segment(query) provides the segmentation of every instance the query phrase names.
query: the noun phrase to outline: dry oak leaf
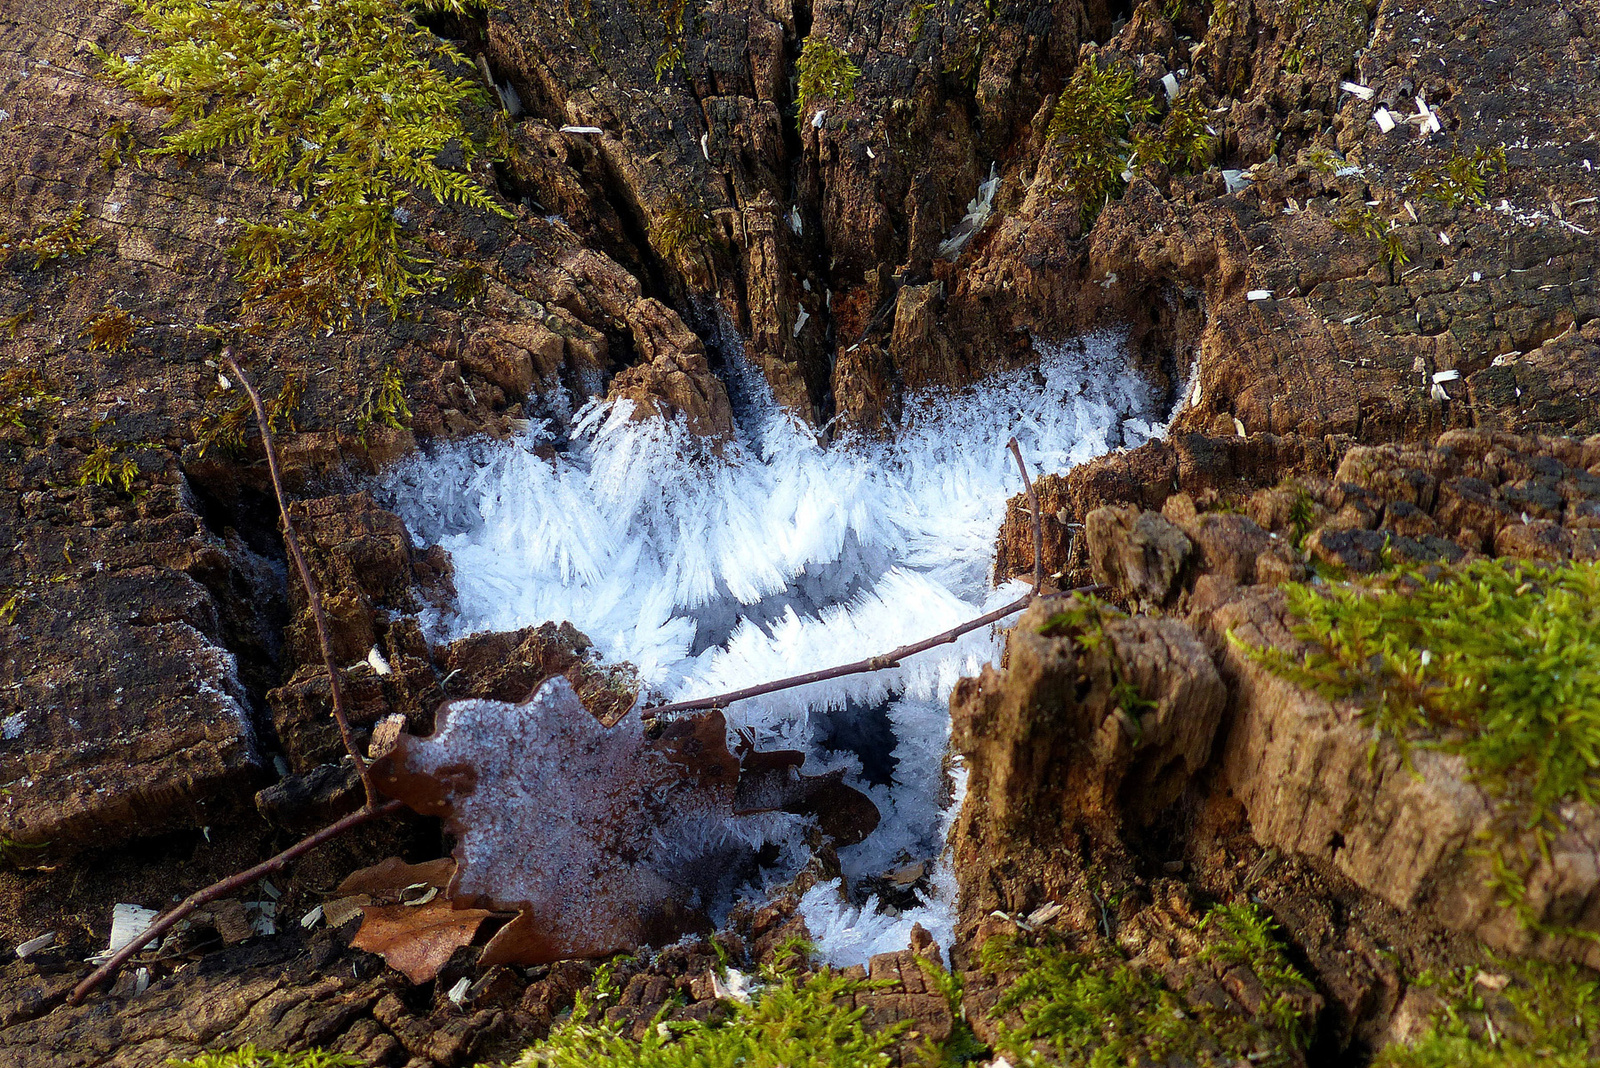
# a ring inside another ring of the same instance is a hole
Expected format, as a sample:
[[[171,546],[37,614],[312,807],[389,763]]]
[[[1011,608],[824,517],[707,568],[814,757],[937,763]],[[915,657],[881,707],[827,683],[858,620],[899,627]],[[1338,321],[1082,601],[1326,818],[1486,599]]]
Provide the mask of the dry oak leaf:
[[[486,700],[455,701],[440,710],[432,737],[402,736],[393,751],[373,766],[382,790],[425,815],[440,816],[456,839],[457,870],[446,893],[458,904],[520,913],[487,946],[481,963],[535,964],[576,957],[595,957],[666,941],[706,925],[701,909],[745,879],[758,846],[792,826],[792,816],[748,811],[735,803],[741,763],[727,748],[725,721],[719,712],[676,720],[647,732],[637,705],[609,728],[585,709],[567,678],[550,678],[522,705]]]
[[[365,907],[361,927],[351,944],[356,948],[381,955],[390,966],[405,975],[414,984],[424,983],[436,977],[455,950],[472,942],[478,928],[491,914],[483,909],[458,909],[440,897],[419,907],[402,905]]]
[[[387,893],[397,894],[417,885],[434,886],[444,891],[454,873],[455,862],[447,857],[414,864],[405,862],[400,857],[390,857],[378,863],[351,873],[340,883],[335,892],[340,895],[366,894],[375,896]]]

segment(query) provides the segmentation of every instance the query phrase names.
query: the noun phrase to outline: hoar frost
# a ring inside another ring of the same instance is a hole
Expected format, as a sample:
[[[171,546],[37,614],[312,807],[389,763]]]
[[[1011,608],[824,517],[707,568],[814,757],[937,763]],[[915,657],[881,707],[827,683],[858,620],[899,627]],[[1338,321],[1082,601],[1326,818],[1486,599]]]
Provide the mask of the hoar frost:
[[[902,426],[893,442],[847,438],[828,447],[779,406],[739,353],[730,355],[730,391],[740,402],[740,437],[715,449],[672,422],[633,419],[629,405],[590,403],[566,432],[538,421],[512,443],[480,441],[447,447],[397,469],[386,487],[416,539],[451,552],[459,596],[455,616],[437,622],[445,637],[566,620],[585,632],[606,659],[632,661],[654,693],[667,700],[706,696],[868,656],[932,635],[1018,596],[1026,586],[989,587],[995,537],[1008,498],[1022,488],[1005,443],[1015,435],[1034,473],[1064,470],[1113,448],[1136,445],[1158,434],[1149,387],[1128,369],[1122,336],[1104,334],[1040,348],[1039,365],[959,391],[908,397]],[[949,732],[948,697],[957,678],[974,673],[1000,651],[995,631],[985,630],[909,659],[896,668],[820,683],[735,704],[727,710],[729,728],[750,732],[759,747],[805,751],[808,774],[845,766],[847,782],[871,796],[884,818],[871,837],[838,851],[847,880],[878,875],[906,860],[939,856],[955,797],[941,767]],[[847,963],[868,949],[903,948],[912,921],[920,921],[947,945],[954,889],[943,867],[934,872],[927,905],[897,917],[850,905],[818,888],[806,895],[801,907],[823,954]],[[890,782],[869,782],[856,755],[824,748],[833,721],[865,709],[888,719],[894,744]],[[534,451],[551,444],[560,450],[552,461]],[[784,856],[802,855],[793,841]]]

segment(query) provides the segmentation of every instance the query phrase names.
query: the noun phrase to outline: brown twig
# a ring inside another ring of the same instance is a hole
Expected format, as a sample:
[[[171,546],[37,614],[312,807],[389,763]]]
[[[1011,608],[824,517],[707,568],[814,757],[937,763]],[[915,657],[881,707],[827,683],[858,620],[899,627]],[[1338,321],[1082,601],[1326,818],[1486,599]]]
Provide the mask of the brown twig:
[[[1033,485],[1029,476],[1017,439],[1013,436],[1009,441],[1008,446],[1015,459],[1024,487],[1031,515],[1034,564],[1034,579],[1033,594],[1041,594],[1044,580],[1044,566],[1042,554],[1042,519],[1040,509]]]
[[[648,710],[656,715],[723,708],[737,701],[844,676],[895,667],[905,658],[952,641],[967,633],[1027,607],[1034,599],[1043,596],[1042,521],[1037,499],[1023,461],[1019,445],[1014,437],[1008,442],[1021,473],[1032,517],[1035,561],[1034,587],[1028,594],[1010,603],[929,638],[899,647],[887,653],[851,663],[789,677],[710,697],[690,699],[653,707]],[[1100,589],[1098,584],[1062,592],[1061,596]]]
[[[1021,598],[927,639],[899,647],[887,653],[855,662],[773,681],[710,697],[690,699],[652,707],[647,710],[656,715],[726,707],[735,702],[775,692],[858,673],[881,670],[898,666],[903,659],[954,640],[971,631],[1004,618],[1027,607],[1038,596],[1031,592]],[[1043,596],[1047,597],[1092,592],[1103,588],[1097,584]]]
[[[139,951],[202,905],[240,889],[283,868],[290,862],[319,845],[353,828],[401,809],[403,802],[392,800],[361,809],[296,843],[292,846],[260,864],[222,880],[192,894],[181,903],[160,917],[75,987],[67,1002],[72,1005],[80,1004],[87,995],[116,972]]]
[[[278,466],[275,446],[266,410],[259,394],[235,360],[231,349],[224,349],[223,358],[249,396],[263,441],[270,476],[280,510],[287,549],[294,562],[305,589],[312,613],[323,659],[329,675],[333,715],[339,728],[344,747],[353,761],[364,788],[367,806],[372,807],[379,803],[379,796],[369,768],[355,742],[344,707],[339,669],[334,659],[319,588],[303,554],[291,520]]]

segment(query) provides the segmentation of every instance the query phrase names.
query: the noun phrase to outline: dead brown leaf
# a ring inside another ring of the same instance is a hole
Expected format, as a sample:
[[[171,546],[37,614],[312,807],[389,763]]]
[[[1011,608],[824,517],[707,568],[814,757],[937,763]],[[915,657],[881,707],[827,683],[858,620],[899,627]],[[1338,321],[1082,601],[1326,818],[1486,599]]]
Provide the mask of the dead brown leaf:
[[[449,857],[413,864],[408,863],[397,857],[389,857],[379,863],[352,873],[343,880],[336,890],[338,895],[373,894],[401,891],[418,884],[445,889],[454,873],[455,861]]]
[[[369,906],[365,908],[361,927],[352,943],[354,947],[381,955],[391,967],[404,974],[415,985],[435,978],[455,950],[471,943],[479,927],[491,913],[481,909],[456,909],[445,899],[437,899],[419,907],[399,906]]]
[[[706,924],[696,903],[709,903],[745,877],[762,836],[760,814],[777,808],[818,814],[820,823],[858,841],[878,820],[871,801],[830,775],[808,780],[798,775],[801,753],[735,756],[728,750],[724,717],[714,711],[646,728],[636,707],[609,727],[587,711],[567,679],[555,676],[522,705],[479,699],[452,702],[438,712],[435,734],[425,739],[405,735],[373,768],[381,789],[423,814],[441,816],[456,839],[456,870],[446,893],[459,904],[520,913],[486,947],[484,963],[538,964],[571,957],[591,957],[665,941]]]

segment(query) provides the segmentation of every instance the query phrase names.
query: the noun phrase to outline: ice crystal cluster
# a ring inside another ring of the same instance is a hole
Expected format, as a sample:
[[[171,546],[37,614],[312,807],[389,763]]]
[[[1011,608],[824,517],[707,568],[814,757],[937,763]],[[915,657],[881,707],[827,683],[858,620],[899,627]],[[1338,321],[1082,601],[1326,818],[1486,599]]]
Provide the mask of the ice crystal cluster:
[[[626,404],[589,404],[565,428],[538,422],[515,443],[477,442],[446,447],[395,472],[387,487],[393,503],[421,543],[442,545],[452,554],[459,599],[454,617],[438,621],[448,637],[565,619],[587,634],[607,659],[632,661],[655,693],[671,699],[708,695],[880,653],[943,630],[1017,596],[1024,586],[990,587],[995,535],[1008,498],[1022,488],[1005,443],[1015,434],[1036,473],[1066,469],[1115,447],[1137,445],[1157,434],[1148,387],[1128,369],[1122,337],[1107,333],[1042,348],[1038,367],[955,392],[909,398],[901,429],[892,442],[847,439],[828,445],[778,406],[739,353],[728,353],[731,393],[738,397],[740,436],[717,451],[672,422],[633,419]],[[752,732],[759,747],[804,750],[808,775],[845,765],[847,781],[872,797],[884,819],[868,840],[839,852],[850,881],[940,853],[953,796],[942,767],[949,729],[948,696],[957,678],[974,673],[999,651],[994,631],[979,631],[887,670],[821,683],[736,704],[728,710],[729,728]],[[808,894],[805,913],[824,954],[844,964],[882,948],[901,948],[914,918],[938,935],[948,928],[949,889],[936,872],[927,915],[890,916]],[[888,719],[891,774],[868,777],[858,755],[829,742],[847,720]],[[550,444],[558,449],[552,461],[534,451]]]

